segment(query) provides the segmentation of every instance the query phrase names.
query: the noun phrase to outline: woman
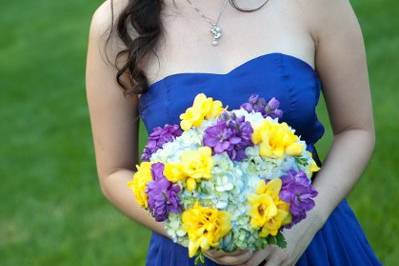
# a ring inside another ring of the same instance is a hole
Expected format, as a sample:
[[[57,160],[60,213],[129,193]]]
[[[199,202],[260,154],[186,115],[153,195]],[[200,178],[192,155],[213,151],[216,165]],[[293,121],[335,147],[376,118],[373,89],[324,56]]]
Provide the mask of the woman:
[[[187,258],[187,249],[169,240],[162,226],[136,204],[126,184],[131,178],[138,159],[138,117],[142,118],[148,131],[157,126],[178,121],[178,115],[191,104],[194,96],[201,91],[235,109],[253,93],[260,94],[266,98],[274,96],[280,99],[285,113],[283,119],[296,129],[305,140],[312,145],[323,135],[324,129],[316,117],[315,110],[321,87],[326,100],[334,135],[332,145],[314,184],[319,193],[315,208],[304,221],[284,233],[288,243],[286,250],[271,246],[256,252],[242,250],[230,254],[214,251],[207,252],[207,265],[380,265],[369,245],[360,226],[345,199],[357,181],[372,154],[375,140],[370,92],[364,47],[361,30],[348,0],[235,0],[133,0],[115,0],[114,3],[107,1],[95,12],[91,24],[87,64],[87,93],[100,185],[105,196],[124,213],[153,231],[147,258],[147,265],[192,265],[193,261]],[[117,69],[111,64],[116,59]],[[112,23],[111,30],[104,34]]]

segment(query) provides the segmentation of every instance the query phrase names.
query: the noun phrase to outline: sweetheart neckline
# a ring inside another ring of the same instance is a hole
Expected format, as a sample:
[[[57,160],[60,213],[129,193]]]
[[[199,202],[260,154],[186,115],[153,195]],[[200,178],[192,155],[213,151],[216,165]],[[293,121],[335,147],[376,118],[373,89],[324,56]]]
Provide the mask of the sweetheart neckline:
[[[316,69],[309,63],[300,57],[285,53],[281,52],[270,52],[268,53],[264,53],[249,59],[238,65],[234,67],[230,70],[226,72],[222,73],[214,72],[204,72],[198,71],[200,72],[178,72],[166,75],[158,80],[148,85],[148,89],[154,87],[168,79],[181,76],[194,75],[204,75],[221,76],[225,76],[230,74],[258,60],[264,59],[270,57],[277,56],[281,56],[292,59],[297,62],[300,63],[312,71],[313,73],[317,75]]]

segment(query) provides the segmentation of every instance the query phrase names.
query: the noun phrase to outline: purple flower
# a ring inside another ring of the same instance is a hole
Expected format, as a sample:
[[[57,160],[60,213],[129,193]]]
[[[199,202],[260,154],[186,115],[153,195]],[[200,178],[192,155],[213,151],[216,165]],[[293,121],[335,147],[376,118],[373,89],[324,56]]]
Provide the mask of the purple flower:
[[[256,94],[252,94],[249,98],[248,102],[241,105],[241,107],[249,112],[259,112],[263,114],[264,111],[267,103],[265,99]]]
[[[160,148],[166,143],[173,141],[174,139],[182,134],[182,132],[178,125],[172,125],[166,124],[163,128],[161,127],[155,127],[152,132],[148,137],[148,140],[141,157],[142,162],[143,161],[149,161],[152,154],[158,150]]]
[[[265,117],[269,116],[270,117],[274,119],[275,118],[281,118],[283,114],[282,110],[278,109],[280,104],[280,103],[275,97],[271,98],[268,102],[263,98],[256,94],[252,94],[254,95],[251,95],[247,103],[242,104],[241,107],[242,108],[249,112],[259,112]]]
[[[215,125],[207,128],[204,133],[203,144],[212,148],[213,152],[216,154],[226,152],[232,160],[240,161],[246,158],[245,149],[249,146],[253,145],[251,138],[253,131],[251,124],[247,121],[245,121],[245,116],[237,117],[234,113],[224,112],[218,120]]]
[[[310,180],[307,178],[306,174],[302,171],[289,170],[287,174],[281,177],[283,184],[279,195],[282,200],[290,204],[290,210],[292,217],[292,223],[284,227],[288,228],[306,218],[306,212],[312,209],[315,205],[313,198],[315,198],[318,193],[313,187]]]
[[[279,108],[280,102],[274,97],[270,99],[265,108],[265,112],[264,117],[268,116],[274,119],[275,118],[281,118],[283,114],[283,113],[281,109],[277,109]]]
[[[148,203],[149,209],[151,213],[157,222],[165,221],[168,217],[169,212],[177,213],[181,213],[182,209],[178,195],[180,191],[180,186],[171,182],[165,178],[163,174],[164,166],[162,163],[157,162],[157,163],[152,164],[151,169],[153,181],[149,182],[147,186],[146,192],[148,196]]]

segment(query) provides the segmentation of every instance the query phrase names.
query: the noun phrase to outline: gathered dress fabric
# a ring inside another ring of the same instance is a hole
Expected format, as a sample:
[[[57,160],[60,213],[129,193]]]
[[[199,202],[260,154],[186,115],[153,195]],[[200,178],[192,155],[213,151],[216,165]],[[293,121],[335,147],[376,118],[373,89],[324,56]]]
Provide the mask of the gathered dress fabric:
[[[199,93],[204,93],[208,96],[221,101],[231,110],[238,108],[253,94],[258,94],[267,100],[275,96],[280,102],[280,108],[284,113],[281,121],[287,122],[308,145],[308,149],[313,153],[319,165],[321,164],[313,145],[324,135],[324,127],[317,118],[316,109],[322,87],[317,73],[311,65],[295,56],[276,52],[260,55],[245,62],[226,73],[187,72],[171,74],[150,85],[148,91],[140,97],[139,106],[139,113],[149,133],[153,128],[167,124],[179,124],[179,115],[191,106],[195,96]],[[317,265],[352,266],[381,265],[370,245],[355,215],[345,198],[331,214],[324,225],[316,234],[296,265],[303,266]],[[161,235],[152,232],[147,255],[146,266],[185,266],[194,265],[194,260],[188,257],[188,249]],[[205,265],[214,266],[219,265],[207,259]]]

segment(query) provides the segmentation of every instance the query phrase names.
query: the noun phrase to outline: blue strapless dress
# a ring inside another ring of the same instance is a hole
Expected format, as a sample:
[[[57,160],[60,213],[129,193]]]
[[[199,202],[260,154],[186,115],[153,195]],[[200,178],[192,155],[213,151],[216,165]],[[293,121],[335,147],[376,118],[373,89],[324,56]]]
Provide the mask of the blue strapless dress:
[[[196,72],[179,73],[170,75],[152,84],[147,92],[141,96],[139,106],[139,113],[149,133],[155,126],[162,126],[167,123],[172,124],[179,124],[179,115],[191,105],[195,95],[201,92],[216,99],[220,100],[231,109],[237,108],[248,99],[251,94],[255,93],[267,99],[273,97],[279,98],[281,104],[281,108],[284,112],[283,120],[293,127],[310,146],[311,151],[316,154],[313,145],[323,136],[324,128],[317,118],[315,110],[322,87],[316,71],[306,62],[296,57],[281,53],[271,53],[258,56],[223,74]],[[315,236],[296,265],[329,265],[350,266],[381,265],[370,246],[363,232],[361,227],[345,199],[336,208],[320,231]],[[149,246],[146,265],[151,266],[179,266],[194,265],[193,260],[188,258],[188,252],[186,248],[153,231]],[[207,260],[205,265],[216,266],[214,262]]]

